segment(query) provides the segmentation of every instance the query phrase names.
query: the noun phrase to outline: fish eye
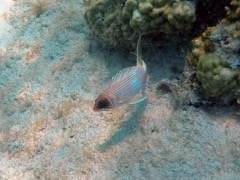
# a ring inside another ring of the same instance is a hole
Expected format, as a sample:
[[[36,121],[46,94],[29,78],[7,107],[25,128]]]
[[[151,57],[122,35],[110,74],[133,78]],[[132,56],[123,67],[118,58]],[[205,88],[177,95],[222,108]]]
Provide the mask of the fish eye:
[[[98,108],[101,109],[105,109],[109,107],[109,102],[105,100],[102,100],[98,102]]]

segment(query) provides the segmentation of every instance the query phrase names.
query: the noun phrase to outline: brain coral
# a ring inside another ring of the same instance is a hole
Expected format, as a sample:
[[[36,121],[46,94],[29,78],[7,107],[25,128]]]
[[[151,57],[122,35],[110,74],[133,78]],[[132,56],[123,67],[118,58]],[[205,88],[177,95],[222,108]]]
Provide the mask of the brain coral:
[[[88,6],[85,13],[85,18],[92,32],[96,35],[102,40],[108,43],[108,44],[116,46],[120,44],[126,44],[126,42],[135,40],[140,34],[158,33],[161,32],[168,34],[172,34],[178,32],[183,32],[189,30],[191,27],[192,23],[195,19],[195,8],[190,2],[186,1],[162,0],[113,0],[92,0]]]

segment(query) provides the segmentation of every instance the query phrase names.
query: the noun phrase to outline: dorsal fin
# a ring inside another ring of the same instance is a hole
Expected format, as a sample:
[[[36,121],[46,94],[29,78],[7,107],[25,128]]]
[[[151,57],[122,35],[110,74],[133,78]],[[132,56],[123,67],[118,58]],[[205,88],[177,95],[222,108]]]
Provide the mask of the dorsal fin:
[[[137,65],[141,65],[142,67],[143,63],[141,52],[141,46],[140,48],[141,40],[141,36],[140,34],[137,44],[136,54],[137,58]]]
[[[129,74],[128,73],[135,67],[128,67],[126,68],[125,68],[119,72],[113,77],[112,76],[112,80],[111,84],[115,83],[121,79],[125,76]]]

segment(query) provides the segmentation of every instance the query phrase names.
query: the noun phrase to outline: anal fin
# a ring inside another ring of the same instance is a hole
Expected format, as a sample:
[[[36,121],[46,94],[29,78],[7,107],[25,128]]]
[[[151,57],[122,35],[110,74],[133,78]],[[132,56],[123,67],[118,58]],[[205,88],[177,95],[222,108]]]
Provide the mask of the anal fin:
[[[147,99],[147,96],[144,94],[140,95],[142,96],[138,95],[137,95],[134,97],[133,98],[130,102],[129,105],[135,105],[142,102]]]
[[[135,105],[142,102],[148,98],[146,96],[142,98],[137,101],[131,102],[130,105]]]

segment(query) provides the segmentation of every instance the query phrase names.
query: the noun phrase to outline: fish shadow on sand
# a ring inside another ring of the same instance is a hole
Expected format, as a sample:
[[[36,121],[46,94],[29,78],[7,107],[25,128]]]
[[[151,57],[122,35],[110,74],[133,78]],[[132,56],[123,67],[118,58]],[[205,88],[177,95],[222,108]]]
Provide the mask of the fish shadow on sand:
[[[136,109],[126,121],[122,124],[120,129],[116,133],[112,135],[110,139],[106,140],[103,144],[99,144],[96,149],[100,152],[104,152],[110,149],[114,146],[120,143],[126,139],[127,138],[131,136],[138,130],[139,130],[140,119],[142,115],[146,108],[147,104],[147,100],[144,101],[134,106],[137,106]]]

